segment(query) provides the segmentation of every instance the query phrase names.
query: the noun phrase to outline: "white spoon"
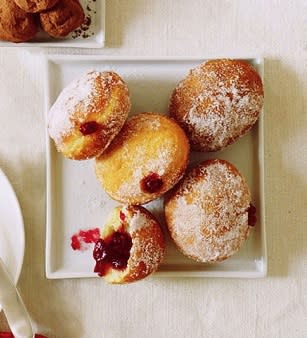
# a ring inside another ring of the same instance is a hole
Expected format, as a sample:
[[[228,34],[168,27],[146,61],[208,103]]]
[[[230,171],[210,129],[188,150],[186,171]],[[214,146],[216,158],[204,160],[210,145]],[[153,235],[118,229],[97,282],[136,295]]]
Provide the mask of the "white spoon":
[[[23,262],[25,241],[23,220],[21,210],[15,193],[9,181],[1,169],[0,170],[0,231],[1,235],[0,246],[0,257],[3,261],[9,273],[11,280],[13,280],[15,285],[16,285],[20,274]],[[1,311],[1,304],[0,306],[0,313]]]
[[[10,328],[15,338],[33,338],[34,335],[29,315],[26,309],[19,293],[9,275],[3,262],[0,257],[0,303],[2,306],[4,311]]]

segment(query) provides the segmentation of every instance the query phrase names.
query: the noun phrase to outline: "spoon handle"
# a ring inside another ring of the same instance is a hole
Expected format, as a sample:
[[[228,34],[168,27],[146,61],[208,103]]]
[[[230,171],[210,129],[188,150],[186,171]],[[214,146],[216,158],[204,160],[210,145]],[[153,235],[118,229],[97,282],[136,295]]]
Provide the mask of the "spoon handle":
[[[15,338],[33,338],[34,335],[29,315],[18,291],[11,279],[3,262],[0,256],[0,303],[5,313],[8,323],[13,334]]]

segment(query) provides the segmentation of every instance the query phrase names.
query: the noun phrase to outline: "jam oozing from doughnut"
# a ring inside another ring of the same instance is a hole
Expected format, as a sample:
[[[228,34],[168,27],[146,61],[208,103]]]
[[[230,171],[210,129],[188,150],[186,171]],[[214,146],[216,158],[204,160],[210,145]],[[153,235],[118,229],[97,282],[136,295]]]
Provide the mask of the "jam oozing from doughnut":
[[[163,184],[163,180],[162,179],[157,173],[153,173],[153,172],[143,178],[140,183],[141,187],[141,190],[148,193],[153,193],[158,192],[161,188]]]
[[[256,211],[256,207],[252,204],[251,203],[248,209],[248,225],[253,226],[255,226],[257,222]]]
[[[89,121],[82,124],[79,128],[80,132],[84,135],[89,135],[96,132],[97,131],[101,128],[99,124],[97,122],[93,121]]]
[[[124,222],[126,218],[125,214],[121,211],[120,210],[120,215],[119,215],[122,222]]]
[[[109,236],[103,239],[99,239],[96,243],[93,252],[93,256],[96,261],[94,272],[98,273],[99,276],[104,276],[108,271],[111,268],[119,270],[123,270],[127,267],[127,263],[130,256],[130,250],[132,246],[132,240],[130,235],[126,232],[121,229],[116,231]]]
[[[72,236],[71,239],[71,246],[73,250],[85,250],[87,246],[86,245],[86,244],[95,243],[100,237],[100,232],[99,228],[95,228],[93,229],[85,230],[81,230],[77,233]]]

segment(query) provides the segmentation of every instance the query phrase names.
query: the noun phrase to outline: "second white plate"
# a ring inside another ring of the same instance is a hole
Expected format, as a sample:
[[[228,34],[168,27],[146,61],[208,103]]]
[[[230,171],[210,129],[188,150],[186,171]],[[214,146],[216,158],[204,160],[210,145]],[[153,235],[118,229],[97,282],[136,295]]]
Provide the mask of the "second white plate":
[[[91,250],[83,252],[74,252],[70,246],[70,237],[81,229],[102,227],[108,214],[117,203],[110,199],[102,189],[95,176],[93,161],[78,162],[64,159],[62,155],[56,152],[54,145],[47,135],[47,226],[46,253],[46,273],[48,278],[94,277],[93,269],[94,263]],[[197,263],[183,256],[176,248],[165,231],[167,238],[167,256],[160,269],[154,276],[240,277],[244,278],[263,277],[267,272],[267,262],[265,234],[264,194],[263,131],[263,113],[259,121],[250,133],[224,151],[216,153],[191,153],[190,165],[208,158],[221,158],[230,161],[242,172],[248,181],[257,210],[258,224],[252,231],[246,244],[236,255],[222,263],[212,264]],[[128,84],[132,102],[132,114],[147,111],[153,111],[167,114],[170,95],[177,82],[185,76],[189,70],[202,62],[206,58],[173,58],[155,59],[90,56],[49,56],[46,63],[46,111],[48,111],[62,89],[70,82],[88,70],[95,69],[99,71],[113,70],[119,73]],[[158,200],[146,205],[159,219],[164,226],[162,201]],[[263,60],[258,58],[244,60],[253,64],[263,79]]]
[[[0,46],[13,47],[63,47],[86,48],[101,48],[104,46],[105,38],[105,0],[80,0],[80,2],[83,7],[86,16],[90,22],[87,29],[77,34],[73,33],[62,39],[56,39],[49,36],[41,30],[34,39],[28,42],[22,43],[15,43],[3,41],[0,40]]]

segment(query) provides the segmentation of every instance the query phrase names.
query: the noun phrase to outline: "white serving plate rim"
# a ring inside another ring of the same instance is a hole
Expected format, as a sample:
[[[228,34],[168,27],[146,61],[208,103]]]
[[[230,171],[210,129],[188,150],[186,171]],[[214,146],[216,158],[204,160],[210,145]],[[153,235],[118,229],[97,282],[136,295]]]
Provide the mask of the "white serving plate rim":
[[[180,269],[173,271],[158,271],[151,277],[211,277],[234,278],[261,278],[267,276],[268,265],[265,218],[264,168],[264,107],[258,121],[258,129],[259,145],[258,152],[259,168],[260,172],[259,177],[259,189],[261,236],[262,257],[261,264],[261,271],[239,271],[241,270],[225,271],[195,270],[187,271]],[[49,62],[60,63],[71,61],[90,62],[96,61],[134,62],[140,62],[201,61],[199,62],[216,58],[200,56],[124,56],[98,55],[68,55],[50,54],[44,56],[45,66],[45,113],[46,115],[50,105],[49,88],[50,84],[49,79]],[[50,266],[51,252],[51,247],[50,238],[52,214],[50,210],[51,202],[51,193],[49,188],[51,183],[51,158],[50,154],[51,148],[51,141],[46,131],[46,180],[47,184],[46,213],[46,275],[48,279],[67,278],[80,278],[95,277],[95,273],[91,276],[78,272],[74,273],[61,270],[53,271]],[[218,59],[226,58],[231,59],[238,59],[257,62],[262,80],[264,83],[264,58],[260,56],[228,56],[224,57],[218,57]]]

